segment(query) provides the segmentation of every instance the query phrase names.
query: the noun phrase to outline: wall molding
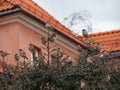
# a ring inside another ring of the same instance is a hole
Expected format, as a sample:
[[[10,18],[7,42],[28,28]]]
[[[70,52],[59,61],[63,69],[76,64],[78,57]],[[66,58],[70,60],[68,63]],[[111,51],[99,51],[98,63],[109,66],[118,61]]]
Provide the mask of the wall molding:
[[[31,17],[20,12],[17,13],[11,14],[4,16],[0,18],[0,25],[8,24],[9,23],[18,22],[24,25],[37,32],[44,36],[47,36],[47,28],[46,28],[38,22],[34,20],[31,18],[29,18]],[[78,52],[76,47],[77,45],[69,40],[60,35],[58,34],[60,33],[57,33],[57,37],[55,42],[60,45],[66,48],[67,49],[68,49],[74,53],[77,54],[79,54],[79,52]]]

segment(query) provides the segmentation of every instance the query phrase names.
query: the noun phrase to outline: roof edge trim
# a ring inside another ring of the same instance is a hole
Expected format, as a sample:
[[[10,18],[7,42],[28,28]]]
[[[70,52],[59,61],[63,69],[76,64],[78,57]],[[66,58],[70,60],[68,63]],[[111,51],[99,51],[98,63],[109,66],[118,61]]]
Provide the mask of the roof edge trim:
[[[6,15],[9,14],[20,11],[22,9],[18,7],[16,8],[4,11],[2,11],[0,12],[0,16]]]

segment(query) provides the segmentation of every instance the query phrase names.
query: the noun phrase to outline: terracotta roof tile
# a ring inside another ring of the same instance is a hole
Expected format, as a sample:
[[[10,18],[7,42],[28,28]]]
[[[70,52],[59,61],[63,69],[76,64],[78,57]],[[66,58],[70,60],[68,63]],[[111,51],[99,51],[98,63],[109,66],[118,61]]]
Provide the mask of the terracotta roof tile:
[[[91,40],[97,43],[101,43],[102,45],[102,50],[101,51],[107,50],[108,51],[119,51],[120,49],[120,30],[111,30],[113,31],[103,32],[91,34],[89,36],[90,40]],[[83,41],[83,43],[86,38],[82,37],[79,36],[80,39],[79,40]],[[97,45],[93,45],[94,47]]]
[[[111,51],[115,51],[120,50],[120,35],[119,37],[120,33],[120,30],[112,30],[114,31],[104,32],[92,34],[91,33],[90,38],[96,42],[97,42],[101,43],[103,47],[102,50],[103,51],[104,50]]]
[[[55,28],[66,35],[78,42],[84,45],[83,40],[86,39],[81,36],[79,36],[75,34],[59,22],[52,16],[42,8],[35,3],[31,0],[0,0],[0,11],[2,11],[14,8],[15,6],[19,6],[22,9],[33,15],[38,18],[48,23],[49,23]],[[103,49],[101,50],[105,50],[110,51],[110,50],[115,51],[120,50],[120,30],[115,30],[108,32],[104,32],[100,33],[102,32],[95,34],[91,34],[90,37],[93,41],[98,42],[99,42],[103,45]]]
[[[71,32],[73,31],[71,31],[59,22],[52,16],[42,8],[35,3],[31,0],[4,0],[4,4],[3,2],[2,6],[0,6],[0,11],[10,9],[16,6],[18,6],[24,10],[30,13],[40,19],[48,23],[49,23],[58,30],[68,36],[73,39],[79,43],[81,42],[82,45],[82,42],[77,38],[79,37]]]
[[[4,2],[0,2],[0,11],[1,11],[13,8],[15,6],[6,1],[2,1]]]

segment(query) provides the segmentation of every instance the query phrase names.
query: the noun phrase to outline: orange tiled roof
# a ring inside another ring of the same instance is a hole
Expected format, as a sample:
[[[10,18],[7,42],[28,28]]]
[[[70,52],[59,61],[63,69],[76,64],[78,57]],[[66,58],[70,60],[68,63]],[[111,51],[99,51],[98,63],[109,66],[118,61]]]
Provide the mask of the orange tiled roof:
[[[112,51],[116,51],[120,50],[120,30],[114,30],[112,31],[104,32],[93,34],[90,35],[91,40],[92,40],[99,43],[99,41],[102,45],[102,52],[103,50]]]
[[[13,5],[8,2],[4,0],[1,0],[0,3],[0,11],[10,9],[14,7],[14,5]]]
[[[82,43],[78,38],[78,36],[76,35],[71,31],[59,22],[52,16],[42,8],[35,3],[31,0],[4,0],[0,1],[1,6],[0,4],[0,11],[2,11],[14,8],[15,6],[19,6],[19,7],[33,15],[42,20],[46,22],[51,24],[52,26],[58,30],[71,38],[80,43],[81,42]]]
[[[63,25],[59,22],[47,12],[31,0],[0,0],[0,11],[8,10],[13,8],[17,6],[18,6],[22,9],[28,12],[38,18],[48,23],[49,23],[58,30],[71,38],[80,43],[84,45],[83,40],[85,39],[81,36],[78,36],[76,35]],[[93,40],[97,42],[100,42],[102,44],[103,48],[102,50],[112,51],[110,50],[115,51],[120,50],[120,30],[114,30],[114,31],[99,33],[95,34],[91,34],[90,37]]]

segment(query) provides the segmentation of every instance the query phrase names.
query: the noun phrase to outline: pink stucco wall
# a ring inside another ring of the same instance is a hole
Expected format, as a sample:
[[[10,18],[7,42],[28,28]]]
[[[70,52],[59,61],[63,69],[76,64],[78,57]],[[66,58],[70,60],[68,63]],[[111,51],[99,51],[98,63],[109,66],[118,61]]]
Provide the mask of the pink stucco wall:
[[[31,43],[38,47],[38,48],[42,48],[40,47],[42,46],[40,41],[42,36],[42,35],[37,32],[33,30],[32,30],[26,26],[22,24],[17,22],[15,22],[11,23],[2,25],[0,25],[0,50],[6,51],[6,52],[10,53],[10,55],[6,57],[6,60],[8,64],[12,64],[15,63],[14,55],[17,53],[19,53],[18,50],[20,49],[24,49],[27,54],[28,57],[30,57],[30,51],[28,49],[30,43]],[[59,48],[57,47],[61,48],[73,58],[79,56],[69,50],[63,46],[58,45],[55,47],[53,48]],[[43,53],[45,50],[42,49]],[[55,44],[54,42],[53,44]]]
[[[12,23],[8,24],[0,25],[0,50],[2,50],[11,54],[5,58],[6,62],[9,64],[10,63],[14,63],[14,55],[17,51],[19,47],[17,46],[19,46],[18,35],[18,31],[17,27],[18,29],[18,24],[16,23]]]
[[[43,52],[46,51],[40,47],[43,46],[42,45],[40,40],[42,39],[40,38],[44,36],[40,34],[35,31],[30,29],[30,28],[27,27],[22,24],[19,23],[19,30],[20,28],[19,33],[19,48],[25,49],[26,53],[27,51],[29,56],[29,52],[28,47],[30,43],[31,43],[38,47],[39,48],[41,48]],[[53,48],[53,49],[56,48],[60,48],[64,50],[64,52],[68,53],[72,58],[74,58],[78,56],[78,55],[74,53],[65,47],[58,44],[56,45],[56,43],[52,43],[51,46],[56,46],[54,47]]]

